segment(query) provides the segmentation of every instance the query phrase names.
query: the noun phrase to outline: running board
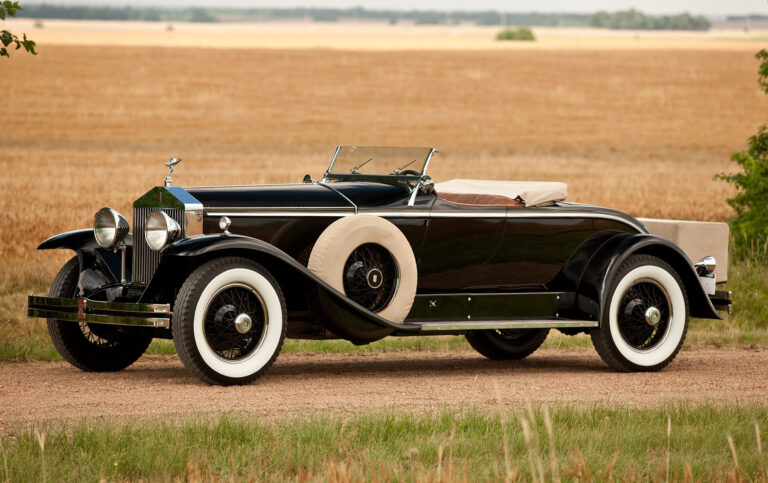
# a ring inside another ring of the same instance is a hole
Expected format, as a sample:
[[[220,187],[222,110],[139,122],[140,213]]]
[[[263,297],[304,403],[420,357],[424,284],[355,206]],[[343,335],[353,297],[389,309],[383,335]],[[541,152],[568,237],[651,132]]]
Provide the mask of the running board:
[[[510,321],[488,320],[462,321],[436,322],[412,322],[409,324],[421,326],[421,333],[434,332],[478,330],[507,329],[528,329],[551,328],[591,328],[598,327],[598,321],[550,319],[542,319],[540,320],[514,320]]]

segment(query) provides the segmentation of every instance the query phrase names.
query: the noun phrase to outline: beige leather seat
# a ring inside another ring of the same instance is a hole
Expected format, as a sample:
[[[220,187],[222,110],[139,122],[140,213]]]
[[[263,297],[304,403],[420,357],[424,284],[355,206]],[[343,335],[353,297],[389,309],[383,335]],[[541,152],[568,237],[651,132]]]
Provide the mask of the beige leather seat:
[[[438,199],[454,204],[468,206],[506,206],[521,207],[525,205],[517,199],[512,199],[502,196],[482,194],[470,194],[452,193],[436,192]]]
[[[559,201],[565,200],[567,196],[567,184],[558,182],[469,180],[457,179],[434,184],[435,191],[439,199],[455,204],[477,206],[549,206]]]

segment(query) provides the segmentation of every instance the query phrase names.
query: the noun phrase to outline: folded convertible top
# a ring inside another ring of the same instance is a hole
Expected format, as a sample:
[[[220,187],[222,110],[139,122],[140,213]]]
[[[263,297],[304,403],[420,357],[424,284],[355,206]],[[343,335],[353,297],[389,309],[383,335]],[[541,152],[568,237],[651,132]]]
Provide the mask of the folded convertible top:
[[[556,202],[565,200],[567,196],[567,184],[559,182],[522,181],[501,181],[456,179],[435,184],[435,190],[439,193],[446,193],[468,195],[491,195],[521,201],[526,207],[551,205]]]

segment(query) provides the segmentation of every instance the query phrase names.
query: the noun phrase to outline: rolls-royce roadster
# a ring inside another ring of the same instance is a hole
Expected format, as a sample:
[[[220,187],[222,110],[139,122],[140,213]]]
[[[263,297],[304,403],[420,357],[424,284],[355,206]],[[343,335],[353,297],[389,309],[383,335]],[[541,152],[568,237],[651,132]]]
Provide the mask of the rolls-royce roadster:
[[[716,286],[726,281],[728,230],[725,224],[638,219],[606,208],[566,202],[567,185],[555,182],[453,180],[436,183],[425,173],[436,152],[433,148],[339,146],[321,180],[307,176],[297,184],[182,188],[173,186],[172,173],[180,159],[171,158],[165,183],[148,191],[133,203],[132,230],[127,218],[108,206],[97,210],[92,228],[63,233],[44,241],[38,249],[71,249],[77,254],[60,269],[47,296],[28,296],[28,315],[46,319],[52,342],[66,361],[85,371],[118,371],[138,360],[153,338],[172,339],[183,364],[203,382],[223,385],[248,383],[264,374],[277,358],[286,337],[316,339],[339,338],[363,345],[389,336],[463,335],[474,349],[490,359],[521,359],[536,351],[553,328],[570,335],[588,333],[601,358],[617,371],[657,371],[667,366],[681,349],[691,317],[721,319],[718,310],[730,310],[731,294]]]

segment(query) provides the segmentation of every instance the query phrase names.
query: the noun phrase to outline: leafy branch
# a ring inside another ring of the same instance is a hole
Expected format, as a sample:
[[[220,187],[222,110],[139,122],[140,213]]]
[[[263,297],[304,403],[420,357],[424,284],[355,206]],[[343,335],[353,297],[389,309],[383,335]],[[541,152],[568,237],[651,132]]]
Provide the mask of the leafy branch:
[[[755,55],[756,58],[761,61],[761,65],[758,69],[758,81],[759,85],[763,88],[766,94],[768,94],[768,52],[764,48]]]
[[[716,177],[734,185],[738,191],[734,197],[727,200],[728,204],[735,210],[736,216],[730,221],[736,254],[742,256],[756,256],[763,257],[768,255],[768,197],[768,131],[765,125],[761,125],[754,136],[749,138],[747,149],[733,155],[731,159],[742,168],[741,172],[730,174],[721,173]],[[758,70],[758,83],[768,95],[768,52],[764,48],[754,56],[761,62]]]
[[[27,39],[26,34],[23,34],[21,39],[16,35],[7,30],[0,30],[0,42],[2,45],[0,48],[0,57],[10,57],[8,48],[11,44],[15,44],[15,51],[23,47],[26,52],[37,55],[35,48],[36,44],[34,41]],[[0,20],[4,21],[8,16],[15,17],[18,10],[22,9],[18,1],[10,1],[6,0],[0,3]]]

